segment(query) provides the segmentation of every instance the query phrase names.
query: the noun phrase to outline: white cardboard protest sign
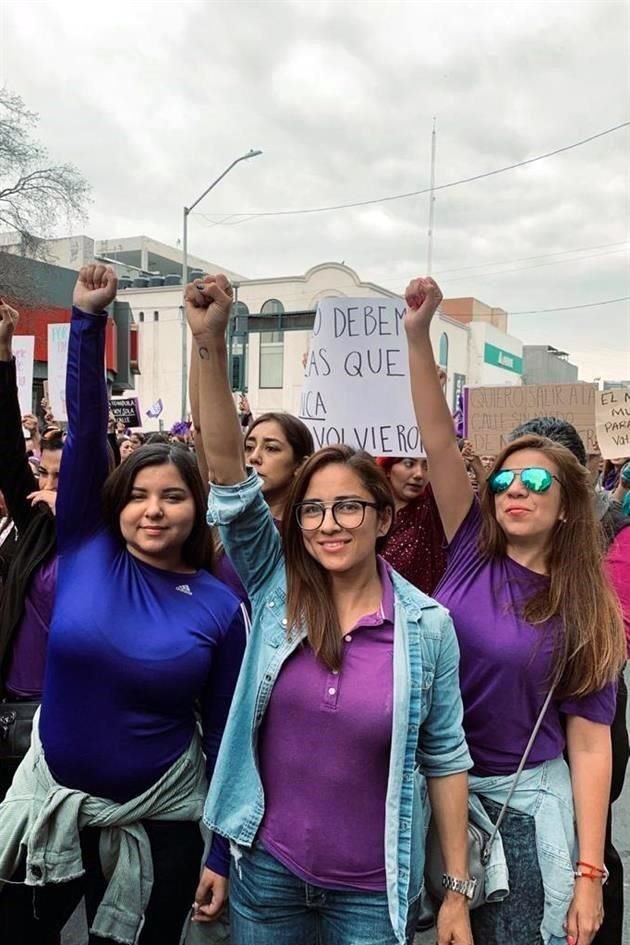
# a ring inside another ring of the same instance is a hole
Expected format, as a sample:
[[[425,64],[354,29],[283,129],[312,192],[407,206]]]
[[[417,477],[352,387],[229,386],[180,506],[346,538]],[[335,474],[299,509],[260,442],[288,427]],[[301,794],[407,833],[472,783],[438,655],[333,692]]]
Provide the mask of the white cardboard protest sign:
[[[56,323],[48,325],[48,380],[49,400],[54,419],[58,421],[67,421],[65,389],[66,383],[66,372],[70,331],[70,323]]]
[[[615,459],[630,455],[630,389],[624,388],[615,388],[596,392],[596,432],[598,444],[604,459]]]
[[[18,396],[22,415],[33,413],[33,380],[34,358],[34,336],[28,335],[17,335],[13,337],[12,349],[16,364],[16,369]]]
[[[333,298],[320,301],[317,308],[310,347],[305,366],[299,416],[312,432],[316,448],[340,443],[366,450],[373,455],[410,456],[424,455],[412,404],[409,378],[407,345],[403,322],[405,303],[403,299],[369,298]]]

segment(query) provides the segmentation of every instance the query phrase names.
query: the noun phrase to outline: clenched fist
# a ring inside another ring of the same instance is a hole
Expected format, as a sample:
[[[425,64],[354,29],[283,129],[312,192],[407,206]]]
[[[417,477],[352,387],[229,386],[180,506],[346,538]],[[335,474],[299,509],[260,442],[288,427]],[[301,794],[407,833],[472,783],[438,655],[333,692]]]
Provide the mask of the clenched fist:
[[[0,299],[0,359],[5,360],[10,360],[12,355],[12,343],[13,335],[19,319],[19,315],[17,311],[10,306],[2,299]]]
[[[111,267],[98,264],[91,264],[80,269],[73,295],[73,305],[88,313],[95,314],[105,314],[105,309],[114,299],[116,295],[118,282],[116,274]]]
[[[428,330],[432,319],[443,297],[441,290],[435,281],[431,277],[417,278],[411,281],[405,290],[406,310],[404,320],[404,325],[408,335]]]
[[[215,276],[207,276],[203,279],[187,285],[185,291],[186,317],[192,333],[196,341],[208,335],[224,337],[230,316],[233,298],[233,288],[225,275],[219,274]]]

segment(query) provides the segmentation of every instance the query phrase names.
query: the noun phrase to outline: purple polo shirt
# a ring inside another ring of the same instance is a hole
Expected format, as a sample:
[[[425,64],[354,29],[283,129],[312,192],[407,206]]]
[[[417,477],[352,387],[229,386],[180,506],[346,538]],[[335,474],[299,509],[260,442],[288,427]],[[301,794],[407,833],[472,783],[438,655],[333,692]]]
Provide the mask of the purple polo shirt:
[[[13,642],[5,684],[8,696],[23,699],[40,699],[42,692],[49,630],[56,590],[58,557],[55,553],[35,571],[24,601],[24,612]]]
[[[521,618],[524,603],[549,582],[548,578],[522,566],[505,555],[489,560],[478,550],[482,515],[477,499],[448,547],[448,568],[433,596],[451,612],[460,648],[460,681],[464,710],[464,729],[474,764],[473,773],[482,776],[507,775],[516,771],[548,691],[547,679],[552,669],[555,625],[552,621],[534,626]],[[526,766],[533,767],[562,755],[565,746],[564,716],[580,716],[595,722],[610,725],[615,714],[616,690],[613,683],[600,691],[579,699],[552,700]]]
[[[382,603],[377,612],[364,616],[344,637],[343,665],[339,673],[333,673],[317,659],[306,642],[285,661],[272,692],[259,737],[259,762],[265,797],[265,813],[258,837],[265,849],[295,875],[309,883],[331,889],[382,891],[386,888],[384,849],[385,812],[393,713],[394,592],[387,564],[379,557],[378,565],[383,591]]]

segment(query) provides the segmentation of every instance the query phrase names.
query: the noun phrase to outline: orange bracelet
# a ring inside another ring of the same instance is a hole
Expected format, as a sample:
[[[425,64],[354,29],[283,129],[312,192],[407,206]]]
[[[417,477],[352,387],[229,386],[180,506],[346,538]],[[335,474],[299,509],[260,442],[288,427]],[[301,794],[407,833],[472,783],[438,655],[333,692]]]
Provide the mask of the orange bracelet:
[[[593,865],[584,861],[577,861],[577,867],[585,867],[589,870],[593,871],[600,874],[602,876],[606,875],[606,870]]]
[[[579,878],[587,878],[591,880],[597,880],[605,884],[608,880],[609,875],[605,865],[602,869],[582,861],[578,861],[574,875],[576,879]],[[589,871],[585,872],[582,870],[585,866]]]

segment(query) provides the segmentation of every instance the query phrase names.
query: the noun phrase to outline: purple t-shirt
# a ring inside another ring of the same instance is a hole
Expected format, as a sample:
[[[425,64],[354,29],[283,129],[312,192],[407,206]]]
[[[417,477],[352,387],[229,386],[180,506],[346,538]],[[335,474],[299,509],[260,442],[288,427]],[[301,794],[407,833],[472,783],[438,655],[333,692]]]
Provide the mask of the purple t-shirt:
[[[478,549],[482,515],[476,499],[449,546],[447,571],[433,596],[451,612],[460,647],[460,683],[464,708],[464,729],[474,764],[473,773],[481,776],[506,775],[516,771],[547,693],[554,646],[554,626],[552,622],[534,626],[519,616],[525,604],[549,579],[522,566],[507,556],[486,560]],[[612,685],[582,699],[552,700],[526,766],[532,767],[560,756],[565,746],[563,715],[580,716],[595,722],[610,725],[615,714],[616,688]]]
[[[363,617],[344,638],[343,666],[339,673],[332,673],[314,654],[306,642],[285,661],[274,687],[260,734],[259,747],[260,769],[265,795],[265,813],[258,837],[266,850],[305,882],[329,888],[381,891],[386,889],[384,853],[385,809],[393,713],[393,667],[394,589],[385,562],[379,558],[379,572],[383,588],[382,604],[377,612]]]
[[[6,690],[9,697],[40,699],[42,693],[49,628],[51,622],[57,579],[57,569],[58,559],[55,553],[35,571],[24,602],[24,612],[13,642],[6,678]]]

